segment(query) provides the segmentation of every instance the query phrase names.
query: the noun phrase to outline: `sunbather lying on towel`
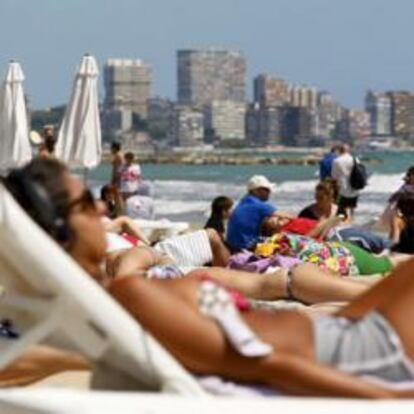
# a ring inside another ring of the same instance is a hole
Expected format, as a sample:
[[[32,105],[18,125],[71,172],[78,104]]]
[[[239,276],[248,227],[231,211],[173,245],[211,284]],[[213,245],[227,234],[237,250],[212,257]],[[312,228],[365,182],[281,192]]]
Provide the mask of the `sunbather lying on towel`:
[[[355,274],[367,275],[376,274],[384,274],[390,272],[394,266],[402,260],[408,258],[404,255],[392,256],[377,256],[363,249],[352,242],[342,241],[324,241],[316,240],[311,237],[297,234],[286,226],[286,230],[282,227],[272,217],[265,220],[262,226],[264,235],[269,236],[261,242],[257,244],[255,251],[259,256],[270,256],[276,254],[280,254],[298,258],[306,262],[314,263],[327,270],[333,273],[345,276]],[[309,220],[307,219],[297,219],[300,220]]]
[[[206,275],[201,278],[187,278],[167,281],[149,280],[132,275],[110,280],[102,271],[102,262],[105,256],[105,239],[100,217],[103,212],[101,204],[91,202],[82,183],[70,175],[66,168],[52,160],[36,160],[19,173],[9,176],[6,184],[17,200],[36,221],[57,240],[68,253],[105,288],[188,369],[197,374],[214,374],[245,383],[260,383],[292,394],[307,395],[371,397],[391,397],[414,396],[414,339],[411,324],[414,313],[412,302],[414,295],[413,260],[401,266],[393,274],[359,297],[336,315],[312,319],[301,313],[290,311],[275,313],[251,310],[242,295],[224,289]],[[286,294],[299,295],[294,283],[299,274],[316,271],[312,265],[300,265],[287,274]],[[327,283],[340,279],[326,278]]]
[[[376,253],[380,253],[391,247],[392,242],[381,237],[374,233],[349,225],[343,225],[343,217],[339,216],[331,217],[327,219],[323,219],[318,221],[313,219],[301,217],[293,218],[289,218],[273,216],[264,220],[261,230],[262,235],[269,236],[279,232],[288,232],[311,237],[319,240],[330,241],[343,241],[350,242],[360,247],[369,252]]]
[[[205,229],[171,237],[164,240],[152,247],[139,244],[135,248],[132,244],[116,248],[118,243],[110,243],[108,247],[107,264],[107,271],[114,275],[129,273],[132,271],[145,273],[154,266],[173,265],[178,269],[176,270],[180,272],[210,264],[214,266],[223,267],[227,265],[230,257],[230,252],[215,229]]]

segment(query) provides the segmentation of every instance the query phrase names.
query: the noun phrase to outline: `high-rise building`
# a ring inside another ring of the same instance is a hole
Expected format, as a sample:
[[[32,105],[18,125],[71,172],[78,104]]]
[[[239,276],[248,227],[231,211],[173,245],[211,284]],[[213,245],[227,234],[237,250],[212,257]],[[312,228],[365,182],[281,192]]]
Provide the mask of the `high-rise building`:
[[[260,145],[260,146],[281,144],[281,113],[283,108],[279,106],[267,106],[265,107],[261,106],[256,102],[249,106],[246,116],[246,130],[248,142],[254,145]]]
[[[166,137],[173,113],[174,109],[174,103],[170,100],[166,98],[159,97],[150,98],[147,102],[148,112],[147,120],[148,131],[152,137],[158,139]]]
[[[317,107],[318,99],[318,92],[317,88],[313,87],[301,86],[290,86],[288,91],[289,95],[289,101],[290,105],[296,107],[300,107],[310,109],[314,109]]]
[[[267,74],[259,74],[254,80],[254,101],[257,102],[262,106],[280,106],[288,104],[290,102],[289,85],[282,79],[273,77]]]
[[[321,137],[328,138],[332,138],[335,130],[337,121],[340,119],[341,113],[341,107],[331,94],[325,91],[321,91],[318,95],[318,102],[316,112],[316,128],[315,135]]]
[[[217,49],[196,49],[194,50],[179,50],[177,53],[177,74],[178,100],[179,104],[188,105],[195,105],[200,107],[213,101],[228,100],[232,101],[245,102],[245,92],[246,62],[244,57],[240,52]]]
[[[147,119],[147,101],[151,94],[152,78],[152,72],[151,67],[140,60],[124,59],[109,59],[106,63],[104,69],[105,101],[105,110],[127,110],[137,115],[142,119]]]
[[[197,109],[187,106],[177,105],[174,109],[169,128],[168,135],[170,143],[176,145],[183,147],[188,147],[197,146],[203,144],[204,134],[204,117],[202,112]]]
[[[312,113],[310,109],[301,107],[288,106],[290,107],[280,107],[281,133],[282,142],[287,145],[306,145],[313,136],[312,129]]]
[[[392,109],[391,100],[390,96],[384,93],[376,93],[369,90],[366,95],[365,101],[365,105],[366,111],[370,114],[371,128],[373,135],[391,135],[391,129]]]
[[[352,108],[349,111],[349,120],[350,136],[353,138],[364,138],[370,136],[372,131],[371,126],[371,119],[370,114],[366,111],[360,109]]]
[[[393,135],[408,139],[414,137],[414,93],[407,91],[391,91],[386,94],[390,97],[391,103],[391,131]]]
[[[335,139],[345,142],[352,142],[356,139],[362,139],[368,137],[371,133],[371,126],[370,117],[369,113],[363,110],[354,108],[342,108],[341,115],[336,124],[335,135]]]
[[[213,101],[205,106],[204,111],[204,125],[207,139],[213,141],[222,141],[232,139],[245,140],[245,126],[246,104],[242,102],[228,101]]]

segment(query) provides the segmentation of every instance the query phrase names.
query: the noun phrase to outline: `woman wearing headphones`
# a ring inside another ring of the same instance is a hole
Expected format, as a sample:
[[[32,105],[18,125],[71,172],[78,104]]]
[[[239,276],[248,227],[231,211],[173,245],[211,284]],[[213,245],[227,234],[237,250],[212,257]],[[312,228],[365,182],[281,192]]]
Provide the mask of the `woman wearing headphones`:
[[[38,160],[31,163],[17,174],[12,172],[6,180],[7,187],[26,211],[93,277],[98,281],[189,370],[198,374],[214,374],[240,382],[260,384],[276,388],[290,394],[327,396],[382,397],[414,396],[414,336],[410,322],[414,316],[414,280],[411,276],[413,260],[401,266],[389,277],[356,299],[334,316],[325,316],[314,319],[303,313],[288,311],[275,313],[253,310],[242,295],[227,290],[207,277],[172,280],[149,280],[131,275],[110,279],[103,273],[101,264],[105,256],[105,239],[101,219],[104,209],[100,202],[95,202],[82,183],[72,176],[64,166],[53,160]],[[315,271],[313,265],[300,265],[291,272],[293,276]],[[288,283],[284,289],[296,295],[294,286]],[[40,200],[41,208],[35,205]]]

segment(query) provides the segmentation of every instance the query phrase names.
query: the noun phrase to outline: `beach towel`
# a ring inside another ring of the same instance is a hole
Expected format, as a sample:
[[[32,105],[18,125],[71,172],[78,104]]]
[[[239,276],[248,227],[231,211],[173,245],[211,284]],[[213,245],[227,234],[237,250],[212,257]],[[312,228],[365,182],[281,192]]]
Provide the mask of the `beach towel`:
[[[337,242],[320,242],[308,237],[289,233],[281,233],[265,239],[262,243],[258,243],[254,253],[265,258],[277,254],[297,258],[304,262],[316,264],[322,269],[342,276],[359,274],[354,257],[348,248]]]
[[[213,254],[207,233],[205,230],[202,230],[169,238],[158,243],[154,248],[160,253],[169,256],[178,267],[200,267],[212,261],[213,259]]]
[[[302,263],[301,260],[293,257],[283,256],[278,254],[272,255],[268,257],[264,257],[260,256],[248,251],[243,251],[243,252],[235,254],[230,258],[229,262],[228,267],[234,269],[243,270],[255,273],[263,273],[267,272],[271,268],[278,267],[286,269],[289,269],[297,264]]]

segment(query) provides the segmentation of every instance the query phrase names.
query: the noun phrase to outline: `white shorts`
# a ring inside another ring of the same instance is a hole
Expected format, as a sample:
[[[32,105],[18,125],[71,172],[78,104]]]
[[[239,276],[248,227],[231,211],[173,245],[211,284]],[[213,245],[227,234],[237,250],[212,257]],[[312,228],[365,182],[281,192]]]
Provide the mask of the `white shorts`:
[[[155,248],[159,253],[167,255],[174,261],[177,266],[182,267],[200,267],[212,261],[213,259],[213,254],[207,233],[205,230],[199,230],[194,232],[169,238],[158,243]]]

